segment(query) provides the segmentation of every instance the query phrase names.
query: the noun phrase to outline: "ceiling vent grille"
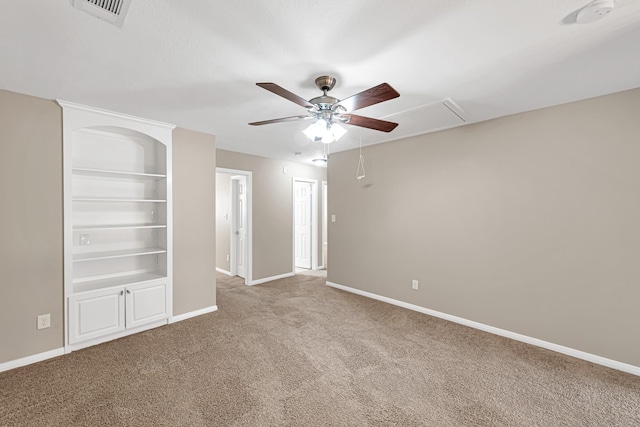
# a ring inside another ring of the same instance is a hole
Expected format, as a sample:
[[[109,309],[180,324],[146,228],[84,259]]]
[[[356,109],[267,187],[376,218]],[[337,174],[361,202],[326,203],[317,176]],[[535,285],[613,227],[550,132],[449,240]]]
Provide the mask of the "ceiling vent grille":
[[[125,19],[131,0],[73,0],[73,6],[93,16],[111,23],[121,28]]]

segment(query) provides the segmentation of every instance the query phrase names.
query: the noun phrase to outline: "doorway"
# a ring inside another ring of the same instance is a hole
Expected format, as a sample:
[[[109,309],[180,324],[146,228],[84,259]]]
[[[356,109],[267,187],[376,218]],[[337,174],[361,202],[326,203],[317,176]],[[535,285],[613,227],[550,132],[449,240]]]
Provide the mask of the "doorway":
[[[246,176],[241,175],[231,176],[231,234],[230,238],[231,244],[231,272],[233,276],[238,276],[246,279],[247,261],[247,218],[246,201],[247,183]]]
[[[227,225],[224,233],[216,236],[217,252],[221,250],[221,254],[227,254],[228,270],[217,268],[217,270],[230,275],[244,278],[244,283],[249,286],[252,282],[252,172],[225,168],[216,168],[217,173],[227,177],[227,184],[223,184],[227,190],[219,192],[225,194],[216,194],[217,204],[226,206],[225,211],[218,213]],[[220,200],[221,196],[226,200]]]
[[[322,237],[321,254],[322,264],[317,268],[324,269],[328,269],[328,202],[328,190],[327,181],[322,181],[322,218],[321,216],[322,231],[321,233]]]
[[[293,178],[293,269],[300,268],[311,270],[316,270],[318,267],[318,234],[317,181],[301,178]]]

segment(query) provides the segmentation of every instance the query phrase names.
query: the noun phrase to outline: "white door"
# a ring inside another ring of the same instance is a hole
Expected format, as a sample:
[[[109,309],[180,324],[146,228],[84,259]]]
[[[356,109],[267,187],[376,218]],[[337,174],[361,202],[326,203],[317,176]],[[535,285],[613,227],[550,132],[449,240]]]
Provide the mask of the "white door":
[[[311,246],[312,242],[311,235],[312,230],[311,223],[312,185],[311,182],[294,181],[294,236],[295,266],[301,268],[311,269]]]
[[[322,186],[323,190],[322,199],[322,243],[322,257],[324,269],[328,268],[328,225],[328,189],[327,182],[323,180]]]
[[[232,177],[233,189],[232,193],[233,213],[233,219],[232,228],[233,238],[235,242],[235,270],[235,274],[246,279],[247,261],[247,213],[246,209],[247,203],[247,188],[245,176]]]

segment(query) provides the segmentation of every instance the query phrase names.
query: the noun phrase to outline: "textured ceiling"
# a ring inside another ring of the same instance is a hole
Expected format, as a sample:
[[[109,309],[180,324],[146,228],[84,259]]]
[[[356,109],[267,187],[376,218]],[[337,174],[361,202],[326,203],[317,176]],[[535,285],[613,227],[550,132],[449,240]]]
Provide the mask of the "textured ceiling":
[[[469,123],[624,90],[640,87],[640,0],[617,0],[615,10],[606,18],[589,25],[575,24],[575,11],[587,3],[583,0],[543,0],[529,1],[497,0],[322,0],[289,0],[226,2],[206,0],[133,0],[122,29],[73,8],[70,1],[15,0],[4,2],[0,19],[0,88],[51,99],[61,99],[153,119],[216,135],[218,148],[282,159],[308,161],[322,153],[322,145],[308,141],[300,131],[309,123],[286,123],[255,127],[246,125],[250,122],[306,113],[303,108],[254,85],[258,82],[274,82],[308,100],[320,94],[313,82],[316,76],[329,73],[339,80],[331,94],[341,99],[383,82],[389,83],[401,94],[399,98],[357,111],[361,115],[397,121],[401,125],[389,134],[348,126],[349,133],[330,148],[337,151],[380,142],[461,124],[434,108],[449,98]]]

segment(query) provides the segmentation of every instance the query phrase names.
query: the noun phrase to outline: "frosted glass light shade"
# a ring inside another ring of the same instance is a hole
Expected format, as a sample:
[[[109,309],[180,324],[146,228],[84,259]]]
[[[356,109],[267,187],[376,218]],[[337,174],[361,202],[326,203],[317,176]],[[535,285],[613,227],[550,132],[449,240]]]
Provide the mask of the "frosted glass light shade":
[[[324,119],[319,119],[303,131],[308,138],[313,141],[320,141],[327,144],[338,140],[346,133],[345,129],[335,123],[327,123]]]

